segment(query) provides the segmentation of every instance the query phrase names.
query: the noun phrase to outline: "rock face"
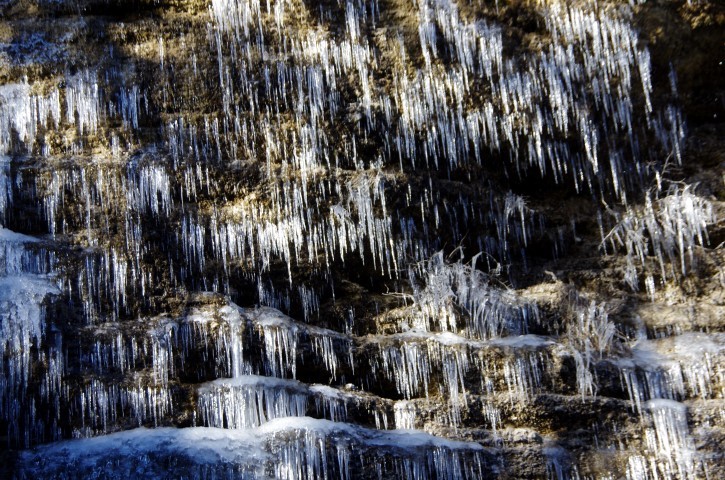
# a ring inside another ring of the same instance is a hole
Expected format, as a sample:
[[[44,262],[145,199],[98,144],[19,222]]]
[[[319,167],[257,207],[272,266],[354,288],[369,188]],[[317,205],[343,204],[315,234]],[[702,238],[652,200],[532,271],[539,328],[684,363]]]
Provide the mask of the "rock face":
[[[11,478],[515,478],[662,479],[725,478],[725,297],[723,199],[725,92],[722,82],[725,11],[718,2],[387,0],[359,1],[251,0],[0,0],[0,443],[0,476]]]

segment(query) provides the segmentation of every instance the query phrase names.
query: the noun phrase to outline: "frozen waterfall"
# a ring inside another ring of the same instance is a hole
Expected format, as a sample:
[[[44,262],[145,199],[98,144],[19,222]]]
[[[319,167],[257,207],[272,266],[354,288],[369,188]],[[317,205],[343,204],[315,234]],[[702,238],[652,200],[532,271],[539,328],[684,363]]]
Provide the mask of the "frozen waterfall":
[[[678,82],[678,62],[665,65],[648,21],[649,2],[543,0],[524,2],[472,0],[203,0],[12,0],[0,2],[0,464],[0,478],[126,478],[435,479],[522,478],[639,480],[717,478],[724,474],[725,344],[723,299],[722,186],[696,154],[708,151],[704,142],[690,142],[684,106],[692,98]],[[704,0],[683,5],[682,12],[707,11]]]

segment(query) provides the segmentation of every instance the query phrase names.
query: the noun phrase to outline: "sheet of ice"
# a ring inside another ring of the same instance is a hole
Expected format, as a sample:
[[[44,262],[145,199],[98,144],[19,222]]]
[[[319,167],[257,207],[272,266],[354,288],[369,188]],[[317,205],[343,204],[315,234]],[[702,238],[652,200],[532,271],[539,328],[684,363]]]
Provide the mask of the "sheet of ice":
[[[23,234],[15,232],[4,227],[0,226],[0,242],[17,243],[30,243],[37,242],[40,240],[38,238]]]
[[[492,345],[516,348],[529,348],[536,349],[553,345],[555,342],[548,338],[537,335],[528,334],[526,335],[520,335],[503,337],[490,340],[486,343]]]
[[[153,476],[174,476],[182,471],[192,478],[204,478],[209,475],[234,475],[251,478],[267,478],[271,473],[278,478],[352,478],[350,467],[351,461],[377,462],[380,457],[390,456],[396,469],[406,465],[420,473],[414,478],[476,478],[471,472],[481,468],[483,447],[475,443],[454,441],[411,430],[379,431],[331,421],[301,417],[275,419],[258,428],[241,430],[195,427],[179,429],[171,428],[146,429],[141,428],[94,438],[59,442],[25,451],[20,454],[17,470],[22,477],[47,477],[70,471],[79,476],[102,472],[105,478],[129,478],[134,475]],[[327,450],[327,441],[335,445],[335,449]]]
[[[196,427],[179,429],[173,428],[146,429],[141,428],[93,438],[59,442],[22,452],[16,470],[25,478],[45,478],[69,473],[78,478],[87,478],[92,475],[101,475],[105,478],[119,479],[130,478],[162,478],[168,476],[189,476],[193,478],[222,475],[237,475],[264,478],[264,467],[271,457],[265,449],[265,439],[252,430],[232,430]]]

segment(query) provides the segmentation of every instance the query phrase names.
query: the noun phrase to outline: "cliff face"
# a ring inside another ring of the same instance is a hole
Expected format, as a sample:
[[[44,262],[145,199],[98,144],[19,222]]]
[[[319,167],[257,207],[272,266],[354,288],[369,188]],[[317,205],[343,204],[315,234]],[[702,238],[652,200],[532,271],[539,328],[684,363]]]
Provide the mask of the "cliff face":
[[[125,1],[4,0],[0,2],[0,433],[4,477],[119,477],[578,478],[722,478],[725,369],[723,226],[725,91],[722,84],[725,11],[717,2],[657,2],[384,0],[311,2],[294,0]]]

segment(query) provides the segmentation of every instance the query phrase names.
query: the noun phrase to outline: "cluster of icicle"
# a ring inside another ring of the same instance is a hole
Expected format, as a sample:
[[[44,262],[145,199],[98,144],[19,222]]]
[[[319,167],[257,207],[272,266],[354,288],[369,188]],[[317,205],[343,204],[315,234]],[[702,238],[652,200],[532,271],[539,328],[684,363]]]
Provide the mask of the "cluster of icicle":
[[[626,262],[625,281],[635,290],[639,290],[639,270],[648,271],[648,267],[652,264],[658,269],[662,284],[668,279],[676,279],[687,274],[688,266],[693,267],[696,262],[695,250],[699,246],[704,246],[708,244],[707,226],[715,223],[716,219],[711,202],[693,193],[691,186],[672,186],[664,197],[652,199],[650,194],[645,195],[645,204],[641,207],[628,207],[624,213],[617,216],[617,221],[614,227],[603,240],[603,245],[610,244],[615,251],[618,247],[624,247],[626,251]],[[647,273],[645,280],[646,291],[653,297],[655,293],[655,282],[653,273]]]
[[[125,198],[129,212],[123,212],[126,246],[90,258],[91,268],[118,284],[116,297],[138,292],[121,292],[154,282],[138,260],[146,228],[141,219],[148,212],[160,222],[181,222],[177,244],[183,251],[178,282],[198,277],[202,289],[226,289],[231,269],[251,264],[259,277],[278,260],[286,263],[291,281],[293,267],[305,264],[324,270],[354,254],[377,270],[394,278],[412,262],[424,261],[441,247],[437,232],[444,229],[460,242],[474,226],[485,231],[471,241],[485,254],[505,263],[523,256],[530,236],[542,233],[541,218],[526,210],[522,198],[481,187],[452,196],[443,192],[437,179],[467,164],[500,163],[518,175],[551,175],[559,183],[572,183],[580,190],[627,201],[627,194],[649,177],[647,152],[671,153],[679,163],[684,130],[677,108],[670,105],[660,112],[653,105],[649,55],[631,26],[629,7],[597,11],[587,6],[565,8],[557,3],[538,9],[551,40],[541,51],[505,57],[502,31],[496,24],[463,20],[454,2],[439,0],[414,2],[423,64],[416,68],[394,68],[385,88],[378,76],[382,51],[405,66],[410,55],[401,39],[381,37],[374,44],[368,33],[380,16],[378,4],[349,1],[343,5],[345,28],[337,37],[320,29],[287,29],[300,6],[291,2],[211,1],[209,39],[216,56],[219,97],[218,114],[188,115],[193,112],[168,112],[158,148],[149,149],[144,159],[119,165],[115,178],[90,167],[54,171],[37,186],[50,234],[69,233],[81,218],[90,246],[106,236],[112,212],[102,212],[109,198]],[[81,152],[105,120],[120,120],[121,129],[103,131],[101,140],[116,154],[133,143],[141,117],[150,115],[149,94],[123,79],[86,69],[39,93],[28,82],[2,87],[0,94],[0,151],[41,152],[45,155]],[[261,186],[238,185],[234,200],[210,209],[197,208],[198,202],[228,188],[219,181],[219,171],[250,161],[263,163]],[[429,186],[391,207],[390,191],[398,189],[395,170],[431,172]],[[197,76],[196,57],[176,59],[168,55],[161,38],[158,45],[163,97],[179,92],[162,79],[192,62]],[[74,125],[77,136],[65,135],[63,151],[52,151],[47,131]],[[373,134],[381,136],[373,154],[359,155],[358,150]],[[342,106],[342,86],[354,87],[360,97]],[[333,133],[340,124],[352,125],[341,139]],[[639,94],[646,100],[639,113],[631,101]],[[222,263],[222,272],[207,273],[211,261]],[[114,312],[124,308],[123,298],[111,298]],[[653,148],[641,146],[650,135],[657,139]],[[71,203],[78,211],[62,212]]]
[[[704,460],[697,451],[687,419],[689,405],[723,398],[725,392],[722,388],[725,372],[720,366],[725,354],[725,336],[720,333],[679,333],[651,339],[642,329],[630,338],[622,337],[610,316],[610,306],[604,303],[598,304],[573,291],[567,301],[569,310],[563,339],[566,353],[574,360],[576,371],[576,385],[583,400],[597,395],[599,386],[598,369],[605,365],[614,366],[619,375],[621,386],[629,400],[630,409],[637,415],[644,433],[641,439],[622,438],[617,448],[626,466],[626,479],[641,480],[653,478],[671,478],[694,479],[707,474]],[[568,472],[565,462],[556,466],[557,471]]]
[[[138,128],[138,119],[140,108],[140,100],[137,86],[131,87],[130,92],[123,87],[110,98],[104,94],[98,72],[94,70],[85,70],[74,75],[68,74],[64,76],[58,85],[45,86],[29,84],[26,77],[22,83],[0,85],[0,154],[7,154],[14,151],[25,152],[37,152],[44,156],[61,153],[53,150],[51,146],[50,133],[62,127],[75,127],[77,135],[77,139],[70,135],[64,141],[64,153],[83,153],[85,139],[96,134],[106,118],[121,117],[126,128]]]
[[[6,157],[0,155],[0,368],[0,420],[9,421],[7,430],[4,434],[11,442],[28,445],[45,436],[45,431],[50,430],[41,415],[36,414],[36,410],[27,408],[26,400],[32,397],[31,388],[39,388],[45,401],[54,401],[62,388],[62,377],[65,371],[59,336],[54,332],[48,331],[45,319],[47,300],[61,293],[58,284],[50,274],[58,261],[55,252],[40,243],[36,238],[11,231],[3,227],[8,206],[12,200],[9,176],[9,163]],[[52,347],[48,350],[38,348],[45,341]],[[45,368],[39,371],[34,367],[39,360]],[[37,356],[32,352],[37,349]]]
[[[27,476],[43,475],[37,459],[58,454],[58,469],[105,464],[120,476],[158,473],[150,457],[184,468],[192,463],[198,476],[273,475],[281,478],[350,477],[360,463],[381,465],[375,474],[417,478],[477,478],[489,469],[479,444],[444,441],[423,433],[381,431],[423,427],[418,411],[427,400],[442,399],[447,407],[434,422],[458,429],[471,397],[482,397],[481,413],[495,434],[502,420],[501,401],[520,409],[553,384],[554,366],[565,355],[575,358],[577,391],[585,398],[596,394],[596,363],[610,353],[614,332],[605,307],[587,301],[577,305],[565,333],[568,350],[527,331],[539,321],[536,307],[479,270],[482,263],[447,262],[441,253],[440,231],[455,245],[470,231],[490,270],[523,256],[532,237],[545,233],[542,217],[511,191],[481,184],[451,194],[445,180],[459,169],[496,163],[510,176],[546,176],[586,194],[616,199],[624,207],[606,241],[627,249],[627,282],[637,288],[639,272],[655,258],[663,279],[685,273],[714,218],[711,205],[684,187],[635,207],[631,195],[651,176],[659,154],[681,162],[684,125],[675,105],[656,106],[649,56],[631,25],[631,9],[549,4],[537,8],[549,39],[540,51],[507,56],[501,26],[485,21],[468,22],[450,0],[415,0],[413,7],[422,62],[415,62],[402,37],[370,36],[381,14],[378,2],[340,1],[345,26],[334,35],[322,28],[288,28],[310,15],[298,1],[211,0],[208,36],[216,71],[197,71],[195,54],[179,60],[159,41],[159,88],[163,97],[184,97],[168,79],[185,68],[201,86],[211,77],[218,94],[216,113],[166,111],[157,144],[142,144],[141,122],[154,116],[153,94],[108,72],[86,69],[41,88],[26,81],[0,87],[0,154],[29,154],[53,161],[69,155],[86,158],[94,141],[107,146],[113,159],[22,169],[20,160],[0,159],[0,221],[7,225],[20,185],[28,186],[49,239],[86,246],[79,267],[66,273],[44,243],[2,228],[0,232],[0,417],[8,423],[10,443],[22,446],[69,437],[59,426],[62,414],[78,424],[70,436],[102,438],[46,447],[20,458]],[[319,306],[319,293],[304,285],[292,285],[294,267],[307,265],[324,272],[358,258],[380,274],[412,282],[411,304],[394,313],[395,330],[361,338],[296,322],[272,310],[193,312],[183,318],[120,322],[158,286],[230,292],[229,281],[238,270],[258,280],[260,304],[289,307],[291,295],[301,300],[310,319]],[[634,445],[627,461],[627,478],[695,478],[697,464],[681,400],[723,398],[713,385],[723,385],[720,342],[708,346],[705,358],[694,358],[690,343],[704,341],[697,335],[674,340],[675,355],[659,356],[665,342],[640,342],[617,364],[630,399],[645,426],[646,452]],[[43,307],[59,294],[80,299],[88,342],[69,350],[59,329],[47,329]],[[356,375],[370,390],[392,384],[400,401],[295,380],[307,359],[339,387]],[[194,404],[194,429],[138,431],[102,436],[121,427],[169,424],[187,403]],[[251,163],[258,166],[259,184],[233,183],[226,174]],[[263,276],[282,262],[291,286],[264,285]],[[560,451],[549,448],[552,477],[568,475]],[[168,270],[156,271],[145,261],[160,250],[169,261]],[[400,174],[412,172],[424,179],[419,189],[401,187]],[[352,410],[367,412],[366,428],[349,425]],[[69,356],[89,381],[72,385]],[[149,242],[150,231],[172,232],[167,243]],[[121,445],[127,464],[108,454],[108,444]],[[187,399],[181,380],[201,384]],[[204,459],[189,454],[191,444],[204,447]],[[381,65],[392,57],[396,68],[383,76]],[[247,458],[259,458],[258,464],[242,467]],[[51,136],[63,132],[60,148]],[[103,128],[111,119],[121,127]],[[644,282],[654,292],[651,274]]]
[[[725,374],[721,367],[724,352],[722,334],[707,334],[698,332],[657,339],[639,338],[632,347],[632,356],[616,360],[623,383],[626,387],[635,412],[639,414],[644,430],[645,449],[637,451],[631,446],[632,451],[627,464],[627,479],[636,480],[655,477],[695,479],[707,473],[701,454],[697,451],[688,420],[689,408],[693,403],[723,398],[722,384]]]
[[[61,362],[48,371],[43,384],[49,398],[66,407],[53,413],[78,418],[74,437],[102,436],[99,443],[67,442],[26,452],[19,461],[25,474],[61,472],[83,459],[83,466],[101,461],[113,475],[140,467],[136,458],[153,453],[160,459],[184,465],[201,478],[210,472],[244,471],[249,476],[273,474],[280,478],[302,478],[329,475],[350,478],[353,452],[380,463],[380,477],[392,472],[412,478],[476,478],[498,465],[487,461],[479,445],[438,439],[422,432],[380,432],[344,423],[361,421],[382,430],[419,428],[427,425],[417,414],[429,399],[448,404],[434,422],[456,427],[471,398],[482,399],[482,413],[494,435],[502,422],[501,400],[520,410],[544,391],[557,388],[551,382],[560,348],[553,340],[522,333],[539,321],[534,307],[467,264],[447,261],[439,254],[417,267],[420,283],[410,305],[395,313],[400,333],[358,338],[298,322],[271,308],[244,310],[232,305],[215,306],[214,299],[180,317],[88,326],[88,332],[94,340],[73,353],[78,359],[58,355],[48,360],[67,360],[93,379],[78,389],[70,389]],[[695,478],[698,464],[684,412],[686,407],[677,400],[722,397],[712,386],[723,384],[722,372],[716,367],[723,354],[722,340],[695,333],[657,342],[639,341],[631,356],[617,360],[626,388],[646,430],[646,448],[624,442],[628,479],[648,478],[655,474],[670,478]],[[577,363],[577,384],[583,396],[589,397],[597,391],[593,365],[613,346],[613,328],[604,307],[576,298],[565,341],[587,361],[583,368]],[[201,427],[186,430],[135,430],[105,437],[120,426],[165,425],[189,400],[194,406],[193,423]],[[14,312],[39,306],[49,289],[25,301],[22,295],[3,289],[10,312],[2,317],[4,327],[29,322]],[[392,382],[403,400],[395,402],[342,386],[352,371],[373,391],[384,392],[381,381]],[[29,354],[27,345],[4,344],[15,350],[7,352],[25,376],[3,394],[11,397],[32,380],[20,354]],[[300,364],[325,370],[333,386],[306,384],[296,380]],[[43,419],[14,417],[12,432],[20,433],[28,419],[36,422],[37,431],[25,431],[27,444],[47,440]],[[5,236],[9,272],[19,269],[21,256],[11,246],[33,241],[9,232]],[[556,447],[543,449],[553,470],[566,477],[574,471]],[[216,378],[198,385],[190,398],[178,386],[182,378],[193,383]],[[447,323],[430,323],[428,316],[433,308],[440,310]],[[26,342],[38,341],[43,334],[41,325],[24,336]],[[109,441],[129,446],[111,453],[99,447]],[[673,343],[674,356],[657,354],[663,342]],[[50,453],[60,460],[49,465],[36,462]],[[265,460],[248,472],[249,455]],[[192,451],[185,443],[188,434],[201,443]],[[228,458],[229,445],[239,443],[239,456]],[[707,357],[701,360],[694,345],[706,345]],[[39,312],[28,311],[27,318],[43,319]],[[25,282],[20,287],[25,296],[30,290]],[[486,309],[492,317],[476,315]]]
[[[621,457],[626,463],[626,479],[641,480],[652,478],[674,478],[693,479],[707,473],[702,456],[697,452],[688,421],[688,405],[694,402],[723,398],[722,384],[725,373],[719,365],[725,353],[723,334],[687,333],[656,339],[648,339],[644,332],[639,333],[627,343],[628,353],[614,351],[621,341],[609,316],[607,305],[588,301],[576,294],[571,300],[571,313],[564,339],[576,366],[577,387],[583,399],[596,395],[598,386],[597,367],[607,362],[613,362],[624,390],[628,396],[632,410],[638,417],[644,434],[641,440],[622,439],[618,447]]]
[[[522,198],[510,192],[500,198],[489,191],[483,203],[459,196],[460,205],[438,208],[432,182],[418,200],[407,194],[406,208],[419,213],[412,218],[399,211],[392,214],[386,204],[386,188],[392,180],[385,173],[364,171],[352,174],[340,185],[325,181],[310,186],[312,193],[292,181],[272,186],[265,201],[253,194],[212,210],[207,217],[195,204],[198,195],[208,195],[219,188],[209,178],[209,165],[189,163],[173,173],[155,161],[159,153],[153,150],[133,157],[126,166],[111,163],[71,166],[26,179],[22,171],[15,173],[18,182],[33,181],[42,207],[41,215],[51,236],[61,239],[78,232],[76,239],[92,249],[76,280],[82,293],[87,319],[99,318],[98,306],[106,302],[115,316],[127,309],[127,297],[143,295],[157,280],[141,261],[149,248],[143,236],[163,222],[180,223],[171,240],[172,256],[180,265],[173,266],[174,282],[198,281],[197,288],[225,290],[234,269],[251,264],[255,274],[265,273],[277,261],[285,262],[291,282],[293,266],[310,264],[327,269],[336,261],[344,261],[355,251],[362,262],[371,262],[372,269],[396,278],[409,258],[424,259],[434,244],[422,240],[421,235],[430,236],[442,224],[451,225],[459,238],[473,225],[486,225],[490,233],[479,241],[478,246],[494,258],[510,258],[517,244],[524,248],[531,236],[542,232],[541,218],[527,208]],[[8,211],[12,203],[12,178],[9,178],[4,202]],[[108,240],[120,226],[124,242],[110,245]],[[297,297],[314,305],[314,299],[306,293]],[[220,269],[209,274],[208,264],[221,265]],[[432,227],[428,226],[430,210],[435,219]],[[155,219],[150,225],[144,221],[149,215]],[[339,201],[331,205],[328,196]]]
[[[242,473],[247,478],[353,478],[362,461],[378,465],[370,478],[402,475],[406,478],[479,478],[497,465],[489,463],[480,444],[443,439],[415,430],[388,430],[392,409],[390,400],[325,385],[309,385],[295,380],[297,360],[316,363],[329,374],[332,383],[338,380],[339,370],[353,363],[351,339],[335,332],[296,322],[270,307],[245,311],[232,304],[219,307],[212,304],[191,310],[185,317],[93,326],[95,343],[84,345],[68,359],[92,379],[79,389],[68,388],[62,364],[57,367],[57,384],[46,387],[59,406],[53,416],[74,419],[78,426],[72,436],[79,438],[100,437],[91,441],[66,441],[24,452],[18,461],[22,475],[61,475],[74,465],[104,464],[110,478],[119,478],[139,468],[149,468],[148,475],[159,473],[142,458],[155,457],[162,464],[183,465],[186,474],[199,478],[221,474]],[[160,428],[182,412],[178,405],[192,401],[194,427],[180,430]],[[368,416],[375,429],[349,423],[349,408]],[[37,419],[39,431],[27,431],[26,445],[45,440],[42,419]],[[190,398],[178,387],[182,377],[198,382]],[[52,465],[36,461],[50,454],[54,459]],[[23,427],[23,418],[13,419],[15,429]],[[121,426],[133,428],[127,432],[112,434]],[[108,442],[114,442],[114,449],[100,448]],[[253,355],[261,347],[263,353],[261,359]],[[154,431],[137,427],[154,425]]]

